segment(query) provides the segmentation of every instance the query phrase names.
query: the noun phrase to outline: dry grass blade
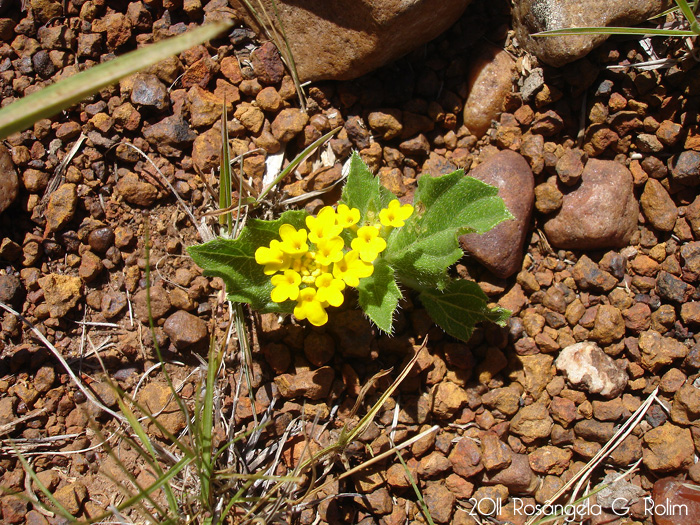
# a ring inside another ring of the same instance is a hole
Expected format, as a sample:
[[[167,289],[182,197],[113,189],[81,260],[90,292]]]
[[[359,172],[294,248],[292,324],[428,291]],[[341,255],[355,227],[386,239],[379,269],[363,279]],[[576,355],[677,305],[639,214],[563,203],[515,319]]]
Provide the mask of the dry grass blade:
[[[126,54],[114,60],[108,61],[60,81],[27,96],[5,107],[0,110],[0,138],[4,138],[14,133],[27,128],[40,119],[51,117],[62,110],[70,107],[95,92],[143,68],[215,37],[233,26],[231,21],[209,24],[173,38],[149,45]]]
[[[633,429],[641,420],[653,402],[656,398],[658,386],[634,413],[621,427],[615,434],[586,465],[575,475],[553,496],[546,501],[542,508],[549,506],[555,502],[575,484],[572,500],[576,496],[585,482],[590,476],[595,468],[626,438]],[[542,510],[530,516],[525,525],[532,525],[537,519]]]

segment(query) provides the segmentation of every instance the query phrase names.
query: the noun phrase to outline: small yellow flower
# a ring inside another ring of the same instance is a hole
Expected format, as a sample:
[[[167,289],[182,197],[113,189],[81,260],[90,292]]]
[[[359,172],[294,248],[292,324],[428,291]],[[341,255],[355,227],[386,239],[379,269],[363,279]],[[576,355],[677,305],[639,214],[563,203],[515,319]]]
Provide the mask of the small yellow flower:
[[[351,249],[357,251],[362,261],[371,262],[375,260],[380,252],[382,252],[386,247],[386,242],[383,238],[379,237],[379,230],[373,226],[364,226],[358,229],[356,238],[351,241]]]
[[[389,204],[387,208],[380,211],[380,221],[383,226],[400,227],[404,226],[405,222],[404,221],[410,217],[414,210],[413,206],[409,204],[405,204],[402,206],[398,200],[392,200]]]
[[[282,274],[271,276],[271,282],[274,287],[271,293],[272,302],[281,303],[287,300],[295,300],[299,297],[300,291],[299,286],[301,283],[301,276],[296,272],[292,270],[287,270]]]
[[[339,306],[343,303],[344,299],[343,291],[345,287],[345,284],[343,280],[334,278],[332,274],[328,273],[323,273],[316,278],[315,283],[317,290],[316,298],[320,301],[335,307]]]
[[[300,255],[305,253],[308,251],[307,236],[307,232],[304,228],[297,230],[290,224],[284,224],[279,228],[279,233],[282,240],[279,246],[280,250],[289,255]]]
[[[320,300],[316,297],[317,293],[314,288],[305,288],[300,291],[297,304],[293,312],[295,317],[300,320],[308,319],[311,324],[315,326],[321,326],[327,322],[328,316]]]
[[[342,260],[334,264],[332,273],[335,278],[343,280],[347,286],[356,287],[359,285],[359,279],[372,275],[374,268],[373,264],[361,260],[358,252],[351,251],[346,254]]]
[[[337,210],[336,219],[336,223],[343,228],[349,228],[354,225],[358,223],[360,219],[360,211],[355,208],[350,208],[344,204],[339,204]]]
[[[261,247],[256,250],[255,255],[255,259],[257,263],[264,266],[264,271],[265,275],[271,275],[283,269],[288,266],[289,262],[288,258],[280,248],[281,243],[277,240],[272,240],[269,247]]]
[[[342,226],[336,225],[336,216],[335,211],[331,206],[326,206],[320,211],[316,217],[310,216],[306,216],[306,224],[309,229],[309,240],[314,243],[319,243],[319,241],[336,237],[342,232]]]
[[[327,266],[333,263],[337,262],[343,258],[344,241],[339,237],[333,237],[329,239],[320,239],[316,244],[317,249],[315,253],[316,262],[322,265]]]

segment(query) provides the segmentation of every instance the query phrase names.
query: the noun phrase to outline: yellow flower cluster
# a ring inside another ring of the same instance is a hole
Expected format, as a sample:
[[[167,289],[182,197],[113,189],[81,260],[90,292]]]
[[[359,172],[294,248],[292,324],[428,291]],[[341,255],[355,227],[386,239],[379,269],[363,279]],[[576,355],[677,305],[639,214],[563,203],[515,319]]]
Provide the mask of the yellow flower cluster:
[[[386,247],[384,236],[391,228],[404,226],[404,221],[414,212],[410,204],[400,205],[399,200],[394,200],[378,214],[381,223],[359,226],[360,210],[341,204],[335,209],[329,206],[322,208],[318,215],[305,217],[307,229],[302,228],[298,230],[290,224],[283,224],[279,230],[280,240],[272,240],[268,246],[258,248],[255,253],[255,261],[264,267],[264,273],[271,276],[272,289],[271,298],[273,302],[280,303],[290,300],[298,302],[293,313],[299,320],[308,319],[311,324],[318,326],[325,324],[329,318],[325,309],[329,306],[340,306],[344,300],[343,290],[347,287],[358,287],[360,279],[371,276],[374,270],[373,262]],[[341,234],[345,228],[356,234],[348,252]]]

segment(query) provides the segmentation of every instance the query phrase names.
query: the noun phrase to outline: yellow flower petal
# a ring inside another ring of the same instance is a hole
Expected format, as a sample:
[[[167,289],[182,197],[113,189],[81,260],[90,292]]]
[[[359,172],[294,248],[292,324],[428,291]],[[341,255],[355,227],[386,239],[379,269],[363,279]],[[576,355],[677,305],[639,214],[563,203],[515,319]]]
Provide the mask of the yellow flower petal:
[[[316,298],[316,291],[312,288],[304,288],[300,292],[297,304],[294,310],[294,314],[299,320],[308,319],[311,324],[315,326],[320,326],[326,323],[328,319],[328,316],[320,301]]]
[[[270,279],[274,287],[271,293],[272,302],[281,303],[287,300],[296,300],[300,293],[299,285],[301,284],[301,276],[296,272],[292,270],[286,270],[283,274],[275,275]]]
[[[307,230],[303,229],[296,230],[291,224],[284,224],[279,228],[279,233],[282,240],[279,246],[280,250],[290,255],[301,255],[308,251],[307,236]]]
[[[360,219],[360,211],[355,208],[349,208],[346,204],[341,204],[337,206],[336,223],[343,228],[348,228],[358,223]]]
[[[383,226],[392,227],[400,227],[404,226],[405,222],[412,214],[414,210],[413,206],[409,204],[400,205],[399,200],[392,200],[389,204],[387,208],[380,211],[380,221]]]

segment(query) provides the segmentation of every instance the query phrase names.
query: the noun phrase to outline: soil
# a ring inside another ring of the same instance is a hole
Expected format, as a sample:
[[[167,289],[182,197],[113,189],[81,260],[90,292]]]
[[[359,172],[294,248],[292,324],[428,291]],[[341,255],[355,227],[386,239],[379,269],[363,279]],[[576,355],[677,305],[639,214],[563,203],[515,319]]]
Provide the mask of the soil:
[[[308,474],[282,507],[266,517],[271,522],[392,524],[425,522],[405,469],[393,455],[349,477],[340,474],[420,432],[438,427],[402,452],[434,523],[472,524],[490,518],[522,525],[528,517],[521,505],[543,504],[593,458],[652,393],[659,396],[622,444],[593,471],[590,485],[638,465],[616,489],[633,501],[622,517],[613,513],[602,492],[590,499],[604,506],[589,513],[587,523],[655,523],[643,500],[667,477],[700,482],[699,449],[700,291],[700,228],[697,66],[678,40],[653,39],[657,55],[678,60],[666,70],[630,67],[650,58],[637,39],[615,38],[578,62],[558,69],[540,65],[513,42],[506,2],[475,2],[449,32],[396,62],[354,81],[315,83],[307,88],[307,114],[301,112],[292,81],[274,49],[245,28],[140,73],[5,141],[20,178],[19,197],[0,217],[0,299],[24,317],[4,312],[0,340],[0,474],[0,509],[4,523],[64,523],[11,492],[40,494],[15,455],[15,448],[25,453],[42,482],[67,509],[87,520],[124,499],[117,487],[154,480],[153,472],[126,439],[112,382],[159,418],[147,431],[173,454],[177,452],[163,431],[179,434],[187,425],[167,386],[164,367],[191,411],[204,376],[201,363],[213,335],[223,350],[224,366],[216,400],[215,439],[217,446],[266,418],[271,424],[234,445],[228,467],[259,472],[279,459],[270,474],[288,474],[309,453],[336,441],[344,425],[353,426],[389,386],[416,349],[420,351],[416,364],[367,429],[334,463],[323,491],[304,500],[305,489],[322,485]],[[406,289],[391,336],[381,333],[363,316],[351,294],[323,328],[243,308],[246,337],[234,330],[220,280],[203,277],[185,249],[202,241],[201,231],[217,229],[217,171],[221,137],[220,106],[226,99],[233,155],[246,154],[241,168],[254,191],[261,191],[267,159],[284,150],[285,163],[328,130],[343,128],[324,150],[301,164],[270,196],[257,216],[271,217],[293,206],[313,212],[338,200],[342,165],[354,149],[397,196],[409,200],[420,176],[476,167],[504,149],[522,153],[534,173],[536,202],[520,268],[508,278],[498,278],[469,256],[454,271],[477,280],[490,299],[514,312],[506,327],[480,325],[468,343],[452,339],[434,325],[417,299]],[[112,3],[67,1],[65,17],[33,19],[27,12],[6,11],[0,21],[0,86],[3,106],[51,81],[135,47],[195,25],[218,3],[184,2],[185,9],[168,12],[154,2]],[[617,249],[558,249],[549,243],[543,226],[562,205],[588,159],[612,160],[629,168],[641,211],[630,241]],[[467,73],[484,40],[506,49],[514,59],[519,77],[502,114],[479,139],[461,123],[468,92]],[[59,353],[90,392],[81,391],[40,335]],[[152,335],[148,326],[146,267],[150,264]],[[534,88],[522,81],[541,66],[543,81]],[[196,472],[177,481],[196,493]],[[571,363],[557,357],[579,342]],[[241,370],[245,351],[250,346],[249,378]],[[289,204],[284,199],[329,190]],[[153,340],[163,349],[165,364],[159,363]],[[170,185],[183,197],[185,209],[174,198]]]

